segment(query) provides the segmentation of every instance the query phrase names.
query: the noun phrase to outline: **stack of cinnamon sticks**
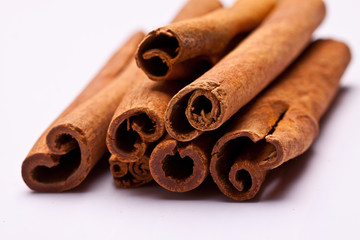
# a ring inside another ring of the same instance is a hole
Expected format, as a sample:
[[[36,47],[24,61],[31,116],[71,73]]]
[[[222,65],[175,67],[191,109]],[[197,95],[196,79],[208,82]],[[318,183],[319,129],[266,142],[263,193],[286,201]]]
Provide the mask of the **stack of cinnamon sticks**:
[[[249,200],[257,194],[266,176],[267,172],[300,155],[308,149],[318,134],[320,118],[328,108],[339,87],[339,81],[350,60],[350,51],[345,43],[328,39],[312,40],[312,34],[325,18],[325,6],[322,0],[237,0],[231,8],[223,8],[218,0],[189,0],[170,24],[155,30],[146,35],[140,32],[133,35],[114,55],[71,105],[57,118],[41,136],[23,162],[22,175],[26,184],[35,191],[60,192],[75,188],[85,179],[92,168],[109,151],[110,170],[118,187],[138,187],[154,179],[161,187],[176,192],[186,192],[198,187],[209,174],[223,193],[234,200]]]

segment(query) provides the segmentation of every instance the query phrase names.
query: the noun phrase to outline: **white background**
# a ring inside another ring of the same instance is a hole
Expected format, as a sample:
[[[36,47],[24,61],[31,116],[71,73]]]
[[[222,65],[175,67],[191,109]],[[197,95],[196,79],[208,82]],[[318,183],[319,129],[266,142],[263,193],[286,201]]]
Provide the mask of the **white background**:
[[[346,41],[352,49],[353,60],[342,80],[340,91],[330,110],[321,122],[321,133],[309,151],[302,156],[285,164],[271,173],[268,177],[262,191],[255,200],[242,203],[232,201],[223,196],[212,182],[208,181],[196,190],[183,194],[169,193],[153,183],[135,190],[124,190],[116,188],[105,164],[100,165],[79,188],[70,192],[58,194],[34,193],[23,183],[20,172],[21,164],[34,142],[58,114],[69,104],[118,46],[134,31],[141,28],[147,32],[170,21],[185,0],[168,1],[162,0],[108,0],[96,1],[0,0],[0,220],[0,239],[20,238],[33,239],[72,239],[76,238],[99,239],[108,238],[127,239],[152,238],[183,239],[188,238],[209,239],[330,239],[360,239],[359,229],[360,223],[359,171],[360,165],[359,149],[360,117],[360,74],[359,59],[360,53],[359,0],[327,0],[328,14],[326,20],[316,33],[317,37],[332,37]],[[230,6],[231,0],[225,3]]]

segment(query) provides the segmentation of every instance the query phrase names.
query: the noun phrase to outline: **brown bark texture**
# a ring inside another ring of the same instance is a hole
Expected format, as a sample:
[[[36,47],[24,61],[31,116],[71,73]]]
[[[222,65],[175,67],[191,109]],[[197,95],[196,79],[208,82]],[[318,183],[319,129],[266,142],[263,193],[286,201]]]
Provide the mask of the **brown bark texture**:
[[[322,21],[325,15],[325,4],[320,0],[282,0],[272,11],[257,29],[256,29],[231,52],[211,69],[196,80],[178,92],[171,100],[166,111],[165,124],[167,132],[174,138],[180,141],[189,141],[197,137],[205,131],[214,130],[220,126],[253,98],[284,70],[303,50],[310,40],[313,32]]]
[[[106,141],[109,150],[112,155],[110,162],[111,165],[111,159],[115,159],[119,162],[133,163],[125,166],[131,166],[139,161],[143,162],[149,159],[149,154],[146,156],[152,147],[148,147],[163,136],[165,130],[164,123],[164,116],[167,104],[173,95],[179,90],[186,85],[187,81],[175,81],[170,84],[163,82],[156,82],[150,81],[146,75],[138,68],[137,78],[133,85],[129,87],[118,107],[109,126]],[[222,6],[217,0],[190,0],[183,8],[175,19],[178,20],[195,17],[208,13]],[[123,178],[114,176],[114,180],[118,186],[131,187],[131,181],[126,180],[131,177],[131,171]],[[144,171],[148,173],[149,177],[144,177],[143,185],[148,182],[150,178],[150,173],[145,168]],[[134,187],[140,186],[139,179],[134,182]]]
[[[204,16],[174,23],[150,32],[141,43],[136,54],[137,65],[147,74],[150,79],[158,81],[183,79],[193,77],[193,72],[206,70],[219,61],[223,54],[237,35],[249,32],[259,25],[275,4],[276,0],[239,0],[230,8],[223,8],[212,12]],[[210,6],[221,6],[214,3]],[[201,8],[200,5],[195,8]]]
[[[285,162],[298,156],[308,149],[318,134],[319,128],[319,120],[329,106],[338,89],[340,79],[350,61],[350,51],[346,44],[332,40],[319,40],[312,43],[290,68],[283,73],[272,85],[236,114],[229,123],[229,128],[226,134],[220,138],[213,149],[210,170],[213,179],[223,193],[233,199],[238,200],[247,200],[253,198],[258,192],[265,178],[267,171],[277,167]]]

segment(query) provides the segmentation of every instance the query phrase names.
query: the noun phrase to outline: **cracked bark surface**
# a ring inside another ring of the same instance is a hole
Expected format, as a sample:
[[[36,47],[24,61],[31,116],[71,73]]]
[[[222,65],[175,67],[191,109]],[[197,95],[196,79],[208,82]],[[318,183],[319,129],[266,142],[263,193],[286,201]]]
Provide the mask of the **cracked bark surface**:
[[[308,149],[318,134],[319,128],[319,120],[329,106],[338,89],[340,79],[350,61],[350,51],[346,44],[332,40],[318,40],[311,44],[298,60],[269,87],[232,118],[228,132],[220,138],[213,149],[210,170],[213,179],[223,193],[233,199],[238,200],[247,200],[253,198],[257,193],[266,176],[266,172],[279,166],[285,162],[298,156]]]

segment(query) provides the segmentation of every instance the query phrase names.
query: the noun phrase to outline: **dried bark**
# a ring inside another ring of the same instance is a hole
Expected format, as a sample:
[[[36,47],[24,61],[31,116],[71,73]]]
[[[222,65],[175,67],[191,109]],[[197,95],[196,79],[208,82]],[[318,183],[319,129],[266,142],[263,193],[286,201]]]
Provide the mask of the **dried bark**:
[[[259,190],[261,185],[265,178],[266,172],[303,153],[308,149],[318,134],[319,128],[319,120],[329,106],[338,89],[340,79],[350,60],[350,51],[346,44],[331,40],[318,40],[311,44],[298,60],[274,82],[271,86],[232,118],[228,132],[218,141],[213,149],[210,170],[213,179],[224,194],[235,200],[245,200],[253,198]]]
[[[156,182],[165,189],[175,192],[186,192],[194,189],[202,183],[209,174],[209,166],[211,155],[211,151],[215,143],[223,133],[222,128],[221,131],[219,130],[208,133],[190,142],[180,142],[171,138],[168,134],[154,149],[150,157],[150,172]]]
[[[322,21],[325,15],[325,6],[321,0],[282,0],[274,9],[259,27],[255,30],[230,53],[226,56],[215,66],[199,78],[181,90],[171,100],[166,111],[165,125],[168,133],[174,138],[180,141],[189,141],[197,137],[205,131],[214,130],[220,126],[260,92],[288,66],[303,50],[310,40],[313,32]]]
[[[137,65],[145,72],[150,79],[159,81],[189,78],[193,77],[194,72],[203,72],[208,69],[221,59],[231,42],[240,34],[249,32],[259,25],[275,4],[276,0],[239,0],[230,8],[225,8],[214,11],[204,16],[174,23],[150,32],[141,43],[136,54]]]

